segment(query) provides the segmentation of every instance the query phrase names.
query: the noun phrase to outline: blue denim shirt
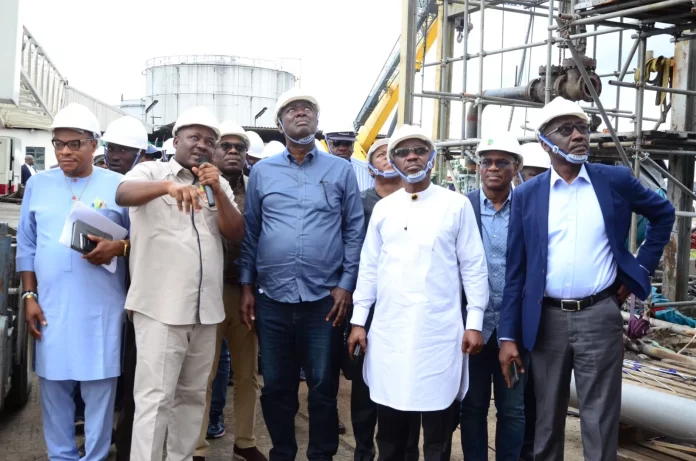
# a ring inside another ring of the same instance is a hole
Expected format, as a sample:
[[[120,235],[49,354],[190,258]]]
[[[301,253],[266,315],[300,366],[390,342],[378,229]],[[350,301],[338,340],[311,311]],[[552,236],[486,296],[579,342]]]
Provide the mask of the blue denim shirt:
[[[359,260],[364,234],[364,212],[356,177],[350,163],[314,148],[300,165],[287,150],[257,163],[250,172],[244,209],[245,231],[241,252],[240,283],[257,283],[267,296],[278,302],[293,303],[318,300],[328,296],[333,288],[340,287],[352,293],[356,285]]]
[[[489,276],[489,303],[485,312],[482,333],[486,344],[492,334],[498,327],[505,279],[507,242],[508,229],[511,207],[510,201],[512,192],[500,210],[496,211],[492,203],[486,197],[482,188],[480,194],[481,228],[482,239],[487,261]]]

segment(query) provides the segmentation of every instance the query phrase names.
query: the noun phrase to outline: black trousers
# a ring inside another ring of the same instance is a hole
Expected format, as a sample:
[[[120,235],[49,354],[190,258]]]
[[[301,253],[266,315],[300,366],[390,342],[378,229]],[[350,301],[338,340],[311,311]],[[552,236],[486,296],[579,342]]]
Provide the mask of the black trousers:
[[[527,383],[525,389],[525,428],[524,441],[520,457],[521,461],[532,461],[534,458],[535,425],[536,421],[536,398],[534,390],[534,385],[531,367],[530,365],[526,370],[527,375]]]
[[[408,445],[414,418],[421,418],[424,438],[423,451],[424,461],[446,461],[450,460],[451,442],[454,429],[458,423],[459,407],[460,403],[456,400],[447,408],[442,410],[427,412],[416,412],[402,411],[381,405],[377,405],[378,427],[376,440],[379,452],[379,461],[401,461],[406,459]]]
[[[121,379],[123,387],[123,391],[121,405],[121,410],[118,417],[115,436],[115,442],[117,453],[116,461],[130,461],[130,457],[132,433],[134,419],[135,405],[133,392],[137,355],[134,326],[132,322],[127,319],[125,323],[125,330],[123,339],[124,347],[124,359]]]

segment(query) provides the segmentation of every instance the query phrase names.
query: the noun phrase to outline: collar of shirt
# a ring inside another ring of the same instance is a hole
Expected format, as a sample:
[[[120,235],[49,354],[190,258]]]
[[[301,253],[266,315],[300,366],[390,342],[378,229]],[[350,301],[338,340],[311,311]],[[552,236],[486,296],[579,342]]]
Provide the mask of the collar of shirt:
[[[169,162],[169,167],[172,174],[176,177],[181,177],[181,179],[192,182],[196,179],[192,172],[186,169],[180,164],[172,157]]]
[[[311,163],[312,160],[319,152],[316,145],[312,150],[305,155],[305,159],[303,160],[302,165],[306,163]],[[300,166],[294,157],[286,147],[284,155],[289,164],[294,164]]]
[[[480,192],[480,200],[481,208],[489,208],[494,209],[494,205],[492,203],[486,196],[482,188],[481,187]],[[502,207],[501,206],[501,210],[507,206],[510,202],[512,195],[512,187]]]
[[[408,201],[412,201],[422,200],[426,199],[432,195],[433,195],[436,186],[429,184],[427,188],[423,191],[416,193],[412,193],[406,192],[405,187],[399,190]],[[413,196],[417,196],[415,200],[413,198]]]
[[[571,182],[571,186],[575,184],[579,179],[583,179],[587,184],[592,184],[586,169],[585,165],[583,164],[577,177]],[[552,166],[551,170],[550,179],[551,190],[557,185],[559,181],[565,182],[555,170]]]

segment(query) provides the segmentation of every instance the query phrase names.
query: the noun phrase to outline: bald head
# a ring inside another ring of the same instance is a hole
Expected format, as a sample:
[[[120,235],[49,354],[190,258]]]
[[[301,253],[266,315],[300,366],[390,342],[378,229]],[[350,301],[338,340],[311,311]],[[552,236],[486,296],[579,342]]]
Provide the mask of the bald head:
[[[30,165],[30,166],[34,164],[34,160],[33,156],[29,155],[26,155],[25,158],[25,164]]]

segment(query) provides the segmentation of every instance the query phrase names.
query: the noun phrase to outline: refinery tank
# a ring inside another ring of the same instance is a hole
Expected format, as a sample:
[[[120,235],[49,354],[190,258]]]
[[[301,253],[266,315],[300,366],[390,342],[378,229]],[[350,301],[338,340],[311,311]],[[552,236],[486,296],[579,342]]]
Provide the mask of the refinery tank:
[[[278,97],[284,92],[295,86],[294,64],[293,60],[268,60],[231,56],[209,55],[177,56],[159,57],[148,60],[146,64],[146,92],[145,105],[149,106],[155,100],[159,101],[146,116],[157,125],[164,125],[174,122],[180,113],[196,106],[204,106],[214,113],[220,121],[232,120],[243,126],[275,127],[273,118],[274,108]],[[265,107],[266,111],[255,120],[255,118]]]

